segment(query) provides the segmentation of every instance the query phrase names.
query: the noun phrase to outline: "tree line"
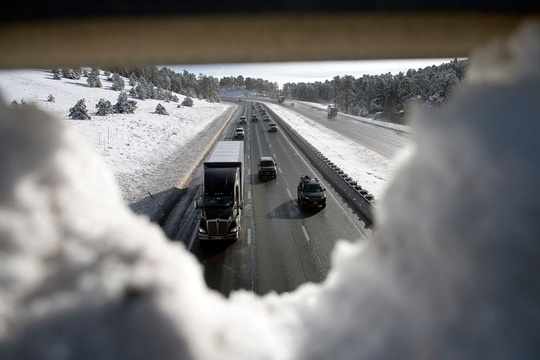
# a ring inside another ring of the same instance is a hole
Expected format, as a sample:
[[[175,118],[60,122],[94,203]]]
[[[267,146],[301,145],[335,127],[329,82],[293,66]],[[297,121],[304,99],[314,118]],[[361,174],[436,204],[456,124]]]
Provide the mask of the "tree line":
[[[125,78],[128,78],[132,89],[135,93],[130,95],[140,98],[142,97],[153,98],[152,93],[157,91],[167,94],[171,92],[185,95],[187,97],[194,98],[211,102],[220,102],[220,87],[218,79],[214,77],[201,74],[198,76],[185,70],[180,74],[166,67],[148,66],[128,66],[130,67],[107,68],[103,70],[111,73],[115,73]],[[140,91],[135,90],[138,86]]]
[[[277,82],[271,82],[267,80],[261,78],[257,78],[245,77],[241,75],[235,77],[232,76],[228,77],[224,77],[219,80],[220,87],[226,88],[234,90],[237,89],[241,89],[263,95],[273,97],[277,95],[279,91],[279,86]]]
[[[337,76],[330,80],[307,83],[286,83],[281,90],[277,83],[259,78],[236,76],[224,77],[220,79],[202,74],[196,75],[185,70],[180,74],[166,67],[148,66],[133,66],[102,69],[113,83],[113,90],[124,91],[124,78],[128,79],[131,89],[129,93],[131,97],[141,99],[154,99],[178,102],[178,98],[173,93],[185,94],[187,98],[195,98],[212,102],[220,102],[220,88],[241,89],[272,97],[282,95],[291,100],[298,100],[329,104],[335,104],[340,112],[358,116],[373,117],[380,116],[395,122],[401,122],[408,101],[419,100],[430,106],[443,104],[452,93],[453,89],[463,81],[468,60],[454,59],[448,63],[426,67],[422,69],[413,69],[393,75],[389,73],[378,75],[364,75],[358,79],[351,75]],[[84,70],[76,69],[57,69],[52,71],[57,79],[61,76],[76,78],[81,76]],[[101,87],[99,80],[99,69],[93,69],[86,74],[89,86]]]
[[[282,95],[291,100],[298,100],[337,105],[339,111],[353,115],[369,117],[375,117],[380,116],[395,122],[401,122],[406,105],[412,99],[421,101],[430,106],[443,104],[451,94],[454,87],[463,81],[467,60],[454,59],[450,62],[436,66],[431,66],[421,69],[410,69],[405,73],[401,72],[395,75],[389,73],[380,75],[367,75],[357,78],[350,75],[338,76],[324,82],[302,83],[287,83],[283,85]]]

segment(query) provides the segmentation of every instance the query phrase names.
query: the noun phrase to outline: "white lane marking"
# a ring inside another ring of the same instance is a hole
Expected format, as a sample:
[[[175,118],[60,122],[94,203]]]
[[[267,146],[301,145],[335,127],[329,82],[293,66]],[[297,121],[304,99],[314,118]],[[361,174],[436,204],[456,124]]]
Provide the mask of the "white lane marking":
[[[351,224],[362,234],[369,238],[368,231],[364,226],[360,227],[357,224],[357,220],[351,216],[339,202],[332,192],[327,191],[328,195],[332,197],[335,202],[341,209],[350,221]],[[316,173],[312,166],[309,164],[302,154],[298,151],[296,146],[289,140],[287,136],[284,136],[284,138],[295,151],[295,154],[299,156],[299,157],[312,172],[315,176]]]
[[[292,195],[289,189],[290,188],[286,188],[286,190],[290,198],[292,199]]]
[[[251,245],[251,228],[248,228],[247,231],[247,240],[248,246]]]
[[[248,197],[247,195],[248,198],[248,202],[251,198],[251,190],[248,190]]]
[[[310,242],[310,239],[306,229],[305,226],[301,225],[303,226],[301,226],[305,237],[308,242]]]

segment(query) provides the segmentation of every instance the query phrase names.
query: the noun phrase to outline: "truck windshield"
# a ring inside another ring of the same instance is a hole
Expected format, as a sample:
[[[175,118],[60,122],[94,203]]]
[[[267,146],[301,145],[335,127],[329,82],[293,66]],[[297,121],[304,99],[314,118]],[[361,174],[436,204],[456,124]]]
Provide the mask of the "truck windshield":
[[[234,202],[232,196],[228,197],[224,197],[220,196],[221,197],[209,196],[205,196],[205,206],[208,207],[228,207],[232,206]]]
[[[273,166],[274,166],[274,165],[273,161],[269,160],[268,161],[264,160],[260,162],[260,166],[266,167]]]

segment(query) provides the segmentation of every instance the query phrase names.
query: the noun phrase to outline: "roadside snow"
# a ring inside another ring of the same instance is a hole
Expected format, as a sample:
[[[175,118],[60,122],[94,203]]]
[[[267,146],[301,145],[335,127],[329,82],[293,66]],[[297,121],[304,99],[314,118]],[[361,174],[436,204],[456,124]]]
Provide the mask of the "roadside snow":
[[[276,104],[266,103],[270,108],[284,120],[306,140],[349,175],[378,199],[383,195],[387,184],[395,170],[396,159],[388,159],[370,149],[355,142],[331,130],[316,122]]]
[[[339,113],[341,116],[345,116],[356,120],[372,124],[378,126],[394,130],[403,132],[408,133],[410,132],[410,126],[406,125],[397,124],[379,120],[359,116],[351,115],[343,113]],[[312,107],[318,109],[322,109],[326,111],[327,105],[317,103],[302,101],[298,101],[294,100],[294,104],[300,104],[305,106]]]

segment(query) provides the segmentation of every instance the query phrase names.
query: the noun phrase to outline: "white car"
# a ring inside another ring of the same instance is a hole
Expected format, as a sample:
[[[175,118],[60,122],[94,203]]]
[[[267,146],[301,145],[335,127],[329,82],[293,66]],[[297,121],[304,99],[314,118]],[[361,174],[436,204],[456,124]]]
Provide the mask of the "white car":
[[[278,130],[277,124],[273,123],[270,123],[268,127],[268,132],[277,132]]]
[[[242,128],[236,128],[234,137],[240,139],[244,139],[245,135],[244,129]]]

